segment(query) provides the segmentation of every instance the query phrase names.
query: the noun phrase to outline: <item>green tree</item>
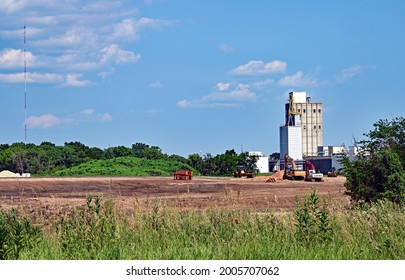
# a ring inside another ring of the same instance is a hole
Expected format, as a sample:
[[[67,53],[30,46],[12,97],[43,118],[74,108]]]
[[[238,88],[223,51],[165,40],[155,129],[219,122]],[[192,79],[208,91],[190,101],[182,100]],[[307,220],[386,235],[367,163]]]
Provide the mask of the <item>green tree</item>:
[[[124,146],[118,146],[116,147],[111,147],[107,149],[106,150],[105,155],[106,153],[106,158],[116,158],[121,157],[128,156],[132,155],[132,150]]]
[[[353,200],[360,201],[370,202],[382,199],[386,199],[396,203],[403,204],[405,201],[405,175],[404,166],[405,120],[402,118],[397,118],[391,121],[381,120],[374,125],[374,130],[364,135],[369,138],[358,143],[360,152],[357,158],[352,160],[347,157],[343,158],[342,162],[344,166],[343,170],[346,178],[345,186],[347,190],[346,193],[350,195]]]
[[[135,143],[137,144],[132,144],[132,152],[135,157],[142,158],[144,157],[144,153],[145,149],[149,148],[149,145],[142,143]]]
[[[195,153],[194,154],[190,154],[188,157],[188,164],[197,170],[201,172],[203,164],[203,160],[201,156],[199,154]]]
[[[280,159],[280,153],[279,152],[275,152],[271,154],[270,153],[270,158],[274,160],[276,159]]]

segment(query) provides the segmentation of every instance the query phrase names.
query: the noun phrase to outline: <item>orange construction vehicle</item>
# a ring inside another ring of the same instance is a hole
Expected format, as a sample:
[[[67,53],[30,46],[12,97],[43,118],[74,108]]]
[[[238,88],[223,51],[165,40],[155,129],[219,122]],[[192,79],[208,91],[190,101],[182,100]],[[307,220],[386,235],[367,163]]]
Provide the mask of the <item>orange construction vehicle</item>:
[[[285,154],[284,159],[284,172],[283,179],[296,180],[304,180],[306,176],[306,172],[303,170],[298,170],[294,160],[289,156],[290,155]]]
[[[189,170],[177,170],[174,175],[174,179],[177,180],[192,180],[193,176],[193,172]]]

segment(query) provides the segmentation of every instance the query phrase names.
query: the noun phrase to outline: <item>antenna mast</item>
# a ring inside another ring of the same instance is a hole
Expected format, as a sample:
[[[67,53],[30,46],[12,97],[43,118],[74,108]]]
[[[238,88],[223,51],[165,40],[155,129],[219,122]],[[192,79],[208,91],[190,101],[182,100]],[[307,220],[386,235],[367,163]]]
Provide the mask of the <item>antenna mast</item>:
[[[24,23],[24,141],[26,145],[27,143],[27,73],[26,54],[26,26]]]

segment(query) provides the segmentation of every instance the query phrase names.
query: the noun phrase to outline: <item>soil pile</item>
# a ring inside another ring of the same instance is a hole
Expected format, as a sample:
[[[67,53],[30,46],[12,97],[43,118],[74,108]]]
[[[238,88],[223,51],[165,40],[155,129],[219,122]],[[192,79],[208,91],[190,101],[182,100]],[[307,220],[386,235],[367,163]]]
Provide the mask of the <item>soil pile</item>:
[[[284,172],[282,171],[278,171],[276,172],[270,176],[258,176],[254,178],[255,181],[264,182],[276,182],[278,180],[283,180],[283,176]]]
[[[8,170],[4,170],[0,172],[0,177],[4,178],[17,177],[21,177],[21,175],[17,173],[14,173]]]

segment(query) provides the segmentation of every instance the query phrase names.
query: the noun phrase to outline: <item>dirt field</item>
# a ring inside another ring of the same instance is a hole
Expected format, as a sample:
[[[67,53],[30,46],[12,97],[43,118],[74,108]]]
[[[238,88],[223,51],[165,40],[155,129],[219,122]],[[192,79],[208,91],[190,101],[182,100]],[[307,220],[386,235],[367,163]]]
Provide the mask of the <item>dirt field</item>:
[[[316,187],[318,194],[328,196],[330,204],[339,203],[347,204],[348,200],[344,195],[344,177],[326,178],[324,182],[285,181],[265,182],[264,178],[257,177],[252,179],[240,178],[236,179],[210,178],[195,177],[192,181],[177,181],[170,177],[101,177],[71,178],[0,178],[0,208],[9,209],[13,207],[23,209],[29,213],[39,213],[46,216],[52,216],[77,206],[86,205],[86,198],[87,194],[98,195],[104,199],[111,199],[125,211],[132,211],[136,209],[152,210],[155,199],[159,200],[160,205],[164,205],[169,208],[201,210],[211,208],[243,209],[253,212],[259,212],[268,209],[291,209],[295,207],[297,196],[301,197],[305,194],[310,192],[312,187]]]

